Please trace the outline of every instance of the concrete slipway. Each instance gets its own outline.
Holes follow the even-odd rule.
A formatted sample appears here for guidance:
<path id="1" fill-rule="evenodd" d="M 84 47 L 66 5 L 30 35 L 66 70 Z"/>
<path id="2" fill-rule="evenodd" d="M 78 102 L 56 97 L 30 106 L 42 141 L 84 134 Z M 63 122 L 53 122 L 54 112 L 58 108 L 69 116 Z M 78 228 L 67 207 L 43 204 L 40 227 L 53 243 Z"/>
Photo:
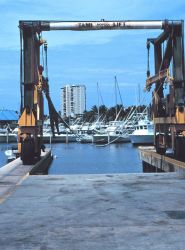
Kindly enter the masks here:
<path id="1" fill-rule="evenodd" d="M 158 174 L 125 174 L 103 175 L 76 175 L 54 176 L 29 176 L 20 183 L 16 185 L 12 184 L 14 189 L 8 197 L 1 201 L 0 208 L 0 249 L 43 249 L 82 250 L 110 250 L 155 249 L 185 249 L 185 177 L 175 173 L 160 173 Z M 10 174 L 11 178 L 5 182 L 1 179 L 0 186 L 1 190 L 14 181 Z"/>

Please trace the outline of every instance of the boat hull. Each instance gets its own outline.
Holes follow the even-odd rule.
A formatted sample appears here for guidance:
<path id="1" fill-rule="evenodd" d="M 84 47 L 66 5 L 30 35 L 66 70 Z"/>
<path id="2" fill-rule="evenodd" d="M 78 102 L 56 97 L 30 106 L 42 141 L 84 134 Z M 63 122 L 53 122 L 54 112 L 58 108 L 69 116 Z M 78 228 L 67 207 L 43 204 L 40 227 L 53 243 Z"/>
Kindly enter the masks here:
<path id="1" fill-rule="evenodd" d="M 6 143 L 17 142 L 17 136 L 13 134 L 9 134 L 8 136 L 5 134 L 0 134 L 0 143 Z"/>
<path id="2" fill-rule="evenodd" d="M 119 143 L 130 142 L 130 138 L 128 137 L 116 136 L 100 135 L 94 135 L 93 138 L 93 142 L 96 143 Z"/>
<path id="3" fill-rule="evenodd" d="M 80 143 L 93 143 L 93 136 L 81 136 L 80 138 L 80 136 L 76 138 L 76 141 Z"/>
<path id="4" fill-rule="evenodd" d="M 153 144 L 154 142 L 154 135 L 130 135 L 130 139 L 132 144 L 136 145 L 137 144 Z"/>
<path id="5" fill-rule="evenodd" d="M 42 139 L 43 143 L 65 143 L 72 142 L 76 142 L 76 136 L 74 135 L 57 135 L 54 137 L 49 136 L 51 135 L 44 135 Z"/>

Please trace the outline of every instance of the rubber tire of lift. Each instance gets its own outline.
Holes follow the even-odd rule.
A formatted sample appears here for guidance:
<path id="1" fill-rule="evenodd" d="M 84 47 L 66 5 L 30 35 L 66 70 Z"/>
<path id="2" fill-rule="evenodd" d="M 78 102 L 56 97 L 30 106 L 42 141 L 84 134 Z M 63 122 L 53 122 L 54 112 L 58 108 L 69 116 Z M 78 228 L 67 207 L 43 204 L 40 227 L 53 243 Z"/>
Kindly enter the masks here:
<path id="1" fill-rule="evenodd" d="M 26 140 L 22 143 L 21 152 L 21 159 L 23 163 L 23 165 L 32 165 L 34 162 L 34 141 L 32 140 Z"/>
<path id="2" fill-rule="evenodd" d="M 185 160 L 185 138 L 181 137 L 176 137 L 175 144 L 175 150 L 174 154 L 176 159 L 184 162 Z"/>
<path id="3" fill-rule="evenodd" d="M 155 144 L 156 152 L 161 155 L 164 155 L 166 152 L 166 148 L 161 148 L 159 142 L 159 135 L 156 135 Z"/>

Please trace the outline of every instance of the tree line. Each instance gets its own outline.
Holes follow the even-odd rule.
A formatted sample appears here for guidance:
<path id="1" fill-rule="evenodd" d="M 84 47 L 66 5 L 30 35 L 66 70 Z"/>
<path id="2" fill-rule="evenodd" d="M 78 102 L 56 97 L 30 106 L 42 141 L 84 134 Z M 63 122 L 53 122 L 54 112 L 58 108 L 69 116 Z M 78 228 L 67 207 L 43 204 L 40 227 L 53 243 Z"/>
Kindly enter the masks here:
<path id="1" fill-rule="evenodd" d="M 128 115 L 130 111 L 136 109 L 137 107 L 137 112 L 142 112 L 146 107 L 145 105 L 135 106 L 131 106 L 127 107 L 127 108 L 120 104 L 117 105 L 109 108 L 104 105 L 99 106 L 99 108 L 95 105 L 89 110 L 84 111 L 83 115 L 81 115 L 83 122 L 94 122 L 98 120 L 99 117 L 99 121 L 103 121 L 106 123 L 111 122 L 109 121 L 114 121 L 116 118 L 117 116 L 117 120 L 122 120 Z M 67 123 L 75 119 L 71 117 L 66 117 L 65 120 Z"/>

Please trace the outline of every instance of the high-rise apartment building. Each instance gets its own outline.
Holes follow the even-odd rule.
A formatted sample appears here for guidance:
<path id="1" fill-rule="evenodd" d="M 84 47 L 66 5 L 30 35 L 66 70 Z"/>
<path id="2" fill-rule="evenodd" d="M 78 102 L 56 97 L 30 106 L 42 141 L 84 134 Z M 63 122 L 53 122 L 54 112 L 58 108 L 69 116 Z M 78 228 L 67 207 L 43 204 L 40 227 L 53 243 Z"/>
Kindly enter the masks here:
<path id="1" fill-rule="evenodd" d="M 67 85 L 61 88 L 62 92 L 62 96 L 61 109 L 62 116 L 63 116 L 67 117 L 72 116 L 82 115 L 86 108 L 86 89 L 85 85 Z"/>

